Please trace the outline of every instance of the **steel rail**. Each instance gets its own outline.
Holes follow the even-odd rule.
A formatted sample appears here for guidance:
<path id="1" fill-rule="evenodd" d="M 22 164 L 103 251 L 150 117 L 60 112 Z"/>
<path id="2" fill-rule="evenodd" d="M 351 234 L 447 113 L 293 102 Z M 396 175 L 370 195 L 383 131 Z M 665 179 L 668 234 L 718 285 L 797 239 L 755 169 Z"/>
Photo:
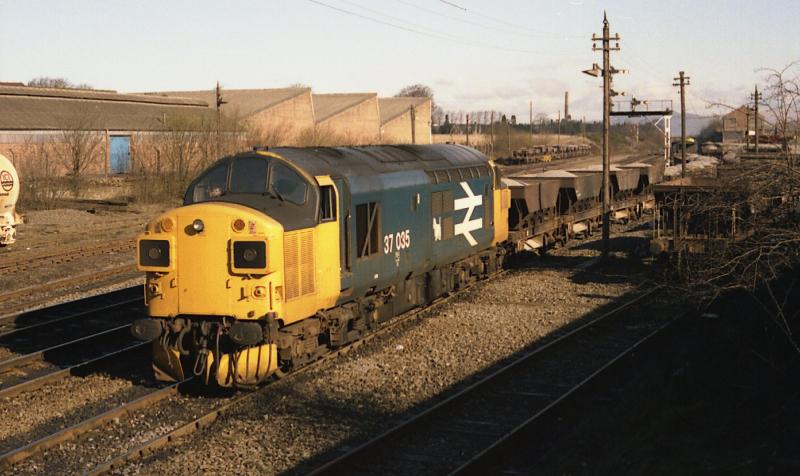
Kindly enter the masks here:
<path id="1" fill-rule="evenodd" d="M 308 475 L 333 474 L 339 474 L 350 463 L 369 449 L 374 447 L 391 437 L 402 433 L 412 426 L 461 400 L 477 390 L 484 388 L 500 377 L 507 374 L 511 370 L 521 366 L 552 347 L 573 337 L 580 335 L 586 330 L 627 308 L 641 301 L 663 287 L 661 286 L 654 286 L 631 300 L 585 323 L 530 351 L 523 354 L 512 361 L 446 398 L 390 428 L 369 440 L 324 463 L 310 471 Z"/>
<path id="2" fill-rule="evenodd" d="M 74 292 L 74 288 L 89 284 L 105 281 L 109 284 L 116 278 L 120 278 L 126 274 L 135 272 L 135 266 L 131 263 L 102 270 L 62 279 L 41 285 L 32 286 L 0 294 L 0 304 L 27 296 L 54 295 L 46 298 L 40 298 L 8 307 L 3 308 L 3 317 L 11 315 L 30 309 L 42 307 L 48 302 L 66 292 Z"/>
<path id="3" fill-rule="evenodd" d="M 245 401 L 254 398 L 270 386 L 265 385 L 254 392 L 245 394 L 222 406 L 160 436 L 154 438 L 87 471 L 86 475 L 100 475 L 109 473 L 132 461 L 143 458 L 172 443 L 178 439 L 208 426 L 231 409 Z M 435 309 L 470 290 L 475 286 L 489 280 L 485 279 L 471 284 L 451 295 L 438 299 L 428 306 L 412 310 L 398 316 L 383 324 L 376 330 L 358 340 L 325 354 L 319 359 L 309 363 L 287 374 L 285 378 L 296 376 L 315 368 L 332 359 L 356 349 L 367 342 L 384 334 L 417 317 L 423 312 Z M 488 278 L 493 279 L 507 273 L 505 269 Z"/>
<path id="4" fill-rule="evenodd" d="M 676 322 L 676 320 L 671 320 L 664 323 L 623 351 L 569 390 L 540 410 L 535 414 L 502 436 L 496 441 L 450 473 L 451 475 L 474 474 L 486 474 L 481 471 L 497 467 L 493 463 L 498 454 L 506 444 L 510 444 L 517 435 L 530 428 L 544 416 L 582 390 L 591 382 L 604 374 L 626 357 L 631 355 L 654 337 Z"/>
<path id="5" fill-rule="evenodd" d="M 16 396 L 24 392 L 32 391 L 40 388 L 46 385 L 63 379 L 74 374 L 77 370 L 88 367 L 131 352 L 143 349 L 151 344 L 148 342 L 139 342 L 118 350 L 112 351 L 64 368 L 33 378 L 5 388 L 0 388 L 0 398 L 8 398 Z"/>
<path id="6" fill-rule="evenodd" d="M 17 333 L 26 332 L 43 326 L 50 325 L 82 317 L 103 311 L 107 311 L 126 306 L 131 304 L 144 302 L 141 296 L 133 298 L 127 298 L 113 303 L 87 309 L 63 316 L 50 319 L 44 318 L 39 322 L 27 325 L 19 326 L 15 321 L 20 317 L 17 314 L 3 317 L 0 317 L 0 339 Z M 119 291 L 132 290 L 139 286 L 133 286 Z M 65 304 L 72 304 L 79 301 L 73 301 Z M 9 328 L 12 330 L 4 330 Z"/>
<path id="7" fill-rule="evenodd" d="M 0 372 L 26 365 L 32 362 L 42 360 L 46 353 L 62 350 L 83 343 L 114 334 L 122 334 L 121 331 L 129 329 L 132 324 L 128 323 L 108 329 L 107 329 L 85 336 L 80 337 L 69 341 L 60 343 L 49 347 L 8 359 L 0 361 Z"/>
<path id="8" fill-rule="evenodd" d="M 94 429 L 104 425 L 118 418 L 128 415 L 132 412 L 151 405 L 176 394 L 179 387 L 194 378 L 190 378 L 156 390 L 138 398 L 71 426 L 0 455 L 0 468 L 7 468 L 14 464 L 29 458 L 44 450 L 54 447 L 62 443 L 78 438 L 82 435 Z"/>
<path id="9" fill-rule="evenodd" d="M 24 271 L 35 265 L 41 265 L 43 261 L 47 264 L 55 264 L 72 261 L 78 258 L 85 257 L 91 257 L 114 252 L 127 251 L 134 248 L 135 244 L 135 239 L 126 239 L 108 240 L 102 242 L 75 246 L 65 250 L 53 251 L 49 249 L 40 252 L 26 253 L 20 253 L 23 255 L 6 262 L 0 263 L 0 271 L 10 273 Z"/>

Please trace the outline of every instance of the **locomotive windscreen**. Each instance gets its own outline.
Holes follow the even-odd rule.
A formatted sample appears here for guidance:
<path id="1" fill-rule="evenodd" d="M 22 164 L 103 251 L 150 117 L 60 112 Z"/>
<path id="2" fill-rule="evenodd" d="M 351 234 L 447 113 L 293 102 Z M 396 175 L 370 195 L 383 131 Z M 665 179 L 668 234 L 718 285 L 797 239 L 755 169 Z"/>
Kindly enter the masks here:
<path id="1" fill-rule="evenodd" d="M 253 208 L 264 212 L 281 222 L 287 230 L 313 226 L 317 220 L 317 189 L 295 170 L 281 161 L 261 156 L 237 156 L 222 160 L 205 171 L 189 186 L 184 198 L 184 205 L 211 201 L 235 203 Z"/>

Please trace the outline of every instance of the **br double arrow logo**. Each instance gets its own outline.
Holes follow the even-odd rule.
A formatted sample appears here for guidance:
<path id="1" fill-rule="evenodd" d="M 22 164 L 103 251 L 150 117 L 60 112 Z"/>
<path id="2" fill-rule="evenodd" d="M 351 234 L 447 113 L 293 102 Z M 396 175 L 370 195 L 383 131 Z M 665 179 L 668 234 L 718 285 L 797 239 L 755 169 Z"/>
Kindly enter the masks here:
<path id="1" fill-rule="evenodd" d="M 463 221 L 454 225 L 454 235 L 462 234 L 471 246 L 476 246 L 477 242 L 471 233 L 482 228 L 482 218 L 471 219 L 475 208 L 483 204 L 483 195 L 474 195 L 468 183 L 466 182 L 460 182 L 460 185 L 466 194 L 466 197 L 455 200 L 454 207 L 455 211 L 467 209 Z"/>

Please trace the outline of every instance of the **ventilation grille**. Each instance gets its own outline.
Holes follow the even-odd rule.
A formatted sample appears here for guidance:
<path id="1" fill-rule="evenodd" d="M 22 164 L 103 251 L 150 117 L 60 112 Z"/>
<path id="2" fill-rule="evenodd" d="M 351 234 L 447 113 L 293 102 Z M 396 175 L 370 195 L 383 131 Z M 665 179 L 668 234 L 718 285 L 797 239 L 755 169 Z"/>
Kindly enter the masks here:
<path id="1" fill-rule="evenodd" d="M 313 229 L 285 234 L 284 244 L 285 282 L 286 299 L 290 300 L 305 295 L 315 293 L 315 287 L 314 248 Z"/>

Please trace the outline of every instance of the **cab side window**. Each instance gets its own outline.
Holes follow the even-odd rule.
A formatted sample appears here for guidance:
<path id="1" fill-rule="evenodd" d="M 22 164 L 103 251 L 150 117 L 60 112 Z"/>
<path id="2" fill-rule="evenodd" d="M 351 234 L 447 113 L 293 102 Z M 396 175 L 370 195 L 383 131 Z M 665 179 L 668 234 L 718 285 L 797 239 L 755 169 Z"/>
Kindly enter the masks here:
<path id="1" fill-rule="evenodd" d="M 356 216 L 357 258 L 363 258 L 368 257 L 379 252 L 380 232 L 380 207 L 378 202 L 371 202 L 363 204 L 356 205 Z"/>
<path id="2" fill-rule="evenodd" d="M 336 200 L 333 186 L 330 185 L 320 186 L 320 222 L 326 222 L 336 220 Z"/>
<path id="3" fill-rule="evenodd" d="M 270 191 L 279 198 L 298 205 L 304 204 L 306 200 L 308 186 L 304 179 L 293 170 L 283 164 L 275 163 L 272 168 L 270 179 Z"/>

